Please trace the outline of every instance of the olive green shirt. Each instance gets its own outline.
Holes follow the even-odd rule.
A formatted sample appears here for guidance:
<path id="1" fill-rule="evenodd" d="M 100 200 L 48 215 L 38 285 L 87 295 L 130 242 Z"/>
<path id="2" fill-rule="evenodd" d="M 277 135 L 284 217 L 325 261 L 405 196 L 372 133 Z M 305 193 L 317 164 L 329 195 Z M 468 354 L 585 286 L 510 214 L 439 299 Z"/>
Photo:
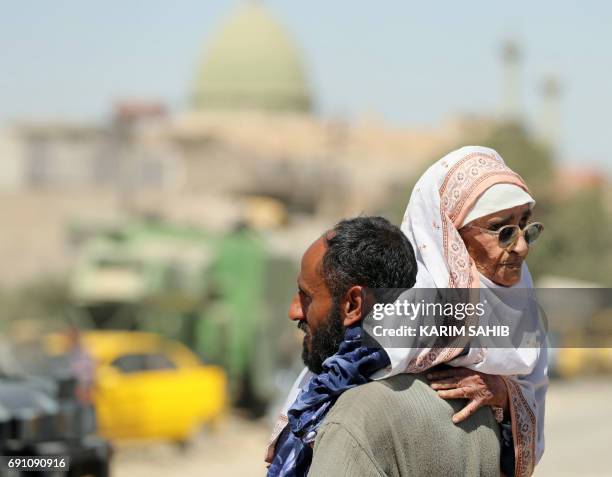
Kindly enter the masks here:
<path id="1" fill-rule="evenodd" d="M 446 477 L 483 476 L 500 476 L 500 439 L 498 426 L 489 407 L 481 408 L 472 416 L 458 425 L 452 423 L 451 416 L 465 405 L 465 400 L 443 400 L 431 389 L 426 380 L 419 376 L 403 374 L 385 380 L 372 382 L 349 390 L 342 394 L 325 419 L 316 437 L 312 464 L 308 475 L 312 477 L 361 476 L 442 476 Z"/>

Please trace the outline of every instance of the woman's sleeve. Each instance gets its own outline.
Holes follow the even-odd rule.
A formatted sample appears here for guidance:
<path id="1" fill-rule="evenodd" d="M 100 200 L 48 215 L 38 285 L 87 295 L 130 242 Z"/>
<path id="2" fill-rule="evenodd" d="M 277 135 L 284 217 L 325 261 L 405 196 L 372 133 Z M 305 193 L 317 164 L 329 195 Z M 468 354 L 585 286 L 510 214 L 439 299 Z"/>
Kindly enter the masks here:
<path id="1" fill-rule="evenodd" d="M 510 407 L 510 414 L 512 425 L 512 433 L 515 451 L 515 476 L 519 477 L 530 476 L 533 472 L 535 466 L 540 459 L 544 451 L 544 429 L 545 397 L 548 385 L 547 368 L 547 348 L 545 344 L 541 349 L 535 368 L 529 375 L 516 377 L 503 377 L 508 390 Z"/>
<path id="2" fill-rule="evenodd" d="M 537 424 L 536 431 L 536 463 L 538 463 L 543 455 L 545 446 L 544 429 L 545 407 L 545 400 L 549 382 L 548 377 L 548 348 L 545 343 L 540 351 L 539 359 L 532 373 L 526 376 L 518 378 L 519 383 L 526 383 L 521 385 L 526 391 L 530 389 L 534 394 L 535 407 L 534 412 Z"/>

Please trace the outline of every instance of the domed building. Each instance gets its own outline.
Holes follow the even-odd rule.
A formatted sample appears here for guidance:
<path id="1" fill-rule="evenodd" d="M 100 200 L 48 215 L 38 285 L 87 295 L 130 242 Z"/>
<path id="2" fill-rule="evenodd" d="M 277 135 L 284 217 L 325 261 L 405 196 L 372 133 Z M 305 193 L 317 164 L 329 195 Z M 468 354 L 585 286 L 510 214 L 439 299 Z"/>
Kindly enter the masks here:
<path id="1" fill-rule="evenodd" d="M 129 98 L 116 104 L 110 122 L 22 121 L 0 131 L 0 152 L 4 155 L 0 170 L 0 192 L 11 192 L 12 201 L 4 194 L 0 209 L 7 232 L 0 237 L 0 259 L 7 265 L 0 277 L 4 283 L 13 283 L 66 267 L 70 258 L 64 242 L 64 225 L 79 217 L 100 216 L 103 220 L 141 213 L 212 229 L 229 229 L 249 215 L 261 223 L 273 217 L 291 238 L 286 245 L 292 252 L 304 249 L 309 238 L 344 217 L 362 213 L 380 213 L 393 195 L 401 195 L 423 163 L 475 134 L 459 123 L 421 128 L 392 126 L 375 118 L 323 117 L 315 114 L 313 96 L 303 58 L 293 39 L 274 16 L 258 2 L 241 0 L 237 9 L 208 40 L 191 89 L 185 94 L 191 98 L 187 110 L 171 111 L 156 99 Z"/>
<path id="2" fill-rule="evenodd" d="M 241 5 L 219 30 L 209 43 L 201 66 L 198 71 L 193 100 L 193 105 L 196 110 L 216 111 L 235 110 L 247 110 L 281 112 L 308 112 L 313 104 L 303 62 L 298 48 L 279 22 L 261 4 L 254 2 L 249 2 Z"/>

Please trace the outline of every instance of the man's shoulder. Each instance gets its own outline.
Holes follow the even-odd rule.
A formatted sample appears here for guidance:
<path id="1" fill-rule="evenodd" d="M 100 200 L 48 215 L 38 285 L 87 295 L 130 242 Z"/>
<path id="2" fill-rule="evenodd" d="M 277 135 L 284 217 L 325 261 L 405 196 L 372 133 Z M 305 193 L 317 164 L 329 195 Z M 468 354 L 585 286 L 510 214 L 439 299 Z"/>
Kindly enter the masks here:
<path id="1" fill-rule="evenodd" d="M 414 475 L 426 465 L 430 470 L 429 475 L 499 475 L 499 433 L 490 409 L 481 408 L 473 416 L 457 425 L 452 423 L 452 415 L 465 405 L 465 400 L 446 401 L 440 398 L 423 377 L 416 375 L 402 374 L 387 379 L 368 383 L 349 390 L 341 395 L 324 420 L 315 442 L 314 463 L 326 471 L 312 475 L 337 475 L 342 472 L 339 466 L 348 465 L 348 461 L 362 459 L 373 468 L 371 475 Z M 345 454 L 351 457 L 337 464 L 338 456 Z"/>
<path id="2" fill-rule="evenodd" d="M 484 425 L 493 428 L 497 428 L 492 412 L 488 407 L 481 408 L 477 413 L 459 426 L 452 423 L 452 415 L 465 406 L 465 400 L 445 400 L 439 397 L 423 376 L 411 374 L 401 374 L 383 380 L 375 381 L 350 389 L 341 395 L 330 411 L 324 422 L 338 424 L 357 433 L 365 430 L 386 433 L 391 428 L 407 425 L 413 428 L 420 427 L 435 427 L 441 430 L 445 429 L 452 433 L 459 427 L 466 429 Z"/>
<path id="3" fill-rule="evenodd" d="M 339 424 L 349 429 L 368 429 L 372 431 L 378 429 L 385 433 L 388 426 L 398 425 L 404 422 L 414 422 L 421 419 L 431 420 L 431 416 L 444 416 L 451 423 L 452 408 L 448 403 L 438 397 L 423 377 L 412 374 L 402 374 L 385 379 L 367 383 L 344 392 L 339 398 L 330 411 L 324 422 Z"/>
<path id="4" fill-rule="evenodd" d="M 389 409 L 396 409 L 398 405 L 402 408 L 417 408 L 415 400 L 432 402 L 434 406 L 443 403 L 422 376 L 413 374 L 399 374 L 389 378 L 373 381 L 350 389 L 341 395 L 333 408 L 334 413 L 339 414 L 367 409 L 371 411 L 376 408 Z"/>

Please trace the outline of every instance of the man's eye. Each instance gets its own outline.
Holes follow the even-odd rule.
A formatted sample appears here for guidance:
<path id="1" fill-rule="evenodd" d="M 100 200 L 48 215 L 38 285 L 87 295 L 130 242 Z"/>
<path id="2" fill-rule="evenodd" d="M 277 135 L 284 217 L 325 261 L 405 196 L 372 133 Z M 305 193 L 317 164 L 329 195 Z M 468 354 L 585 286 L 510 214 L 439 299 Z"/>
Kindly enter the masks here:
<path id="1" fill-rule="evenodd" d="M 502 224 L 492 224 L 487 227 L 487 229 L 491 231 L 495 231 L 499 230 L 502 226 Z"/>

